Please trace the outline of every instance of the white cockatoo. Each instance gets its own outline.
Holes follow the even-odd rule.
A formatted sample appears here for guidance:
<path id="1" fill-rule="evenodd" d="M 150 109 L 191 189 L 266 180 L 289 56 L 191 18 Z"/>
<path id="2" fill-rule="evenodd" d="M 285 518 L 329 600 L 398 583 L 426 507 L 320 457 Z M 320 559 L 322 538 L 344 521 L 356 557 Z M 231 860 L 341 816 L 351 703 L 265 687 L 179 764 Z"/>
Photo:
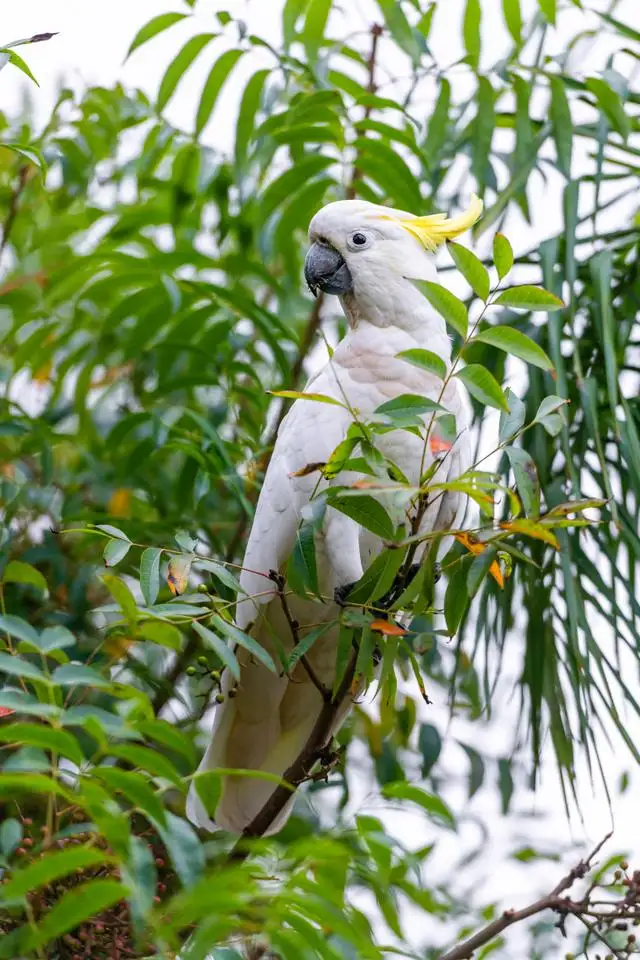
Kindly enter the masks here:
<path id="1" fill-rule="evenodd" d="M 305 277 L 311 290 L 339 296 L 350 329 L 324 368 L 309 381 L 304 390 L 344 401 L 364 420 L 386 401 L 408 393 L 440 401 L 456 417 L 457 439 L 439 469 L 438 481 L 455 479 L 469 466 L 468 408 L 460 381 L 451 377 L 441 398 L 442 379 L 395 356 L 415 347 L 427 349 L 449 364 L 451 347 L 444 321 L 411 281 L 437 279 L 433 254 L 439 244 L 464 232 L 479 218 L 483 204 L 474 196 L 467 212 L 451 220 L 440 214 L 422 217 L 359 200 L 331 202 L 313 217 L 309 231 L 310 246 L 305 263 Z M 318 474 L 296 476 L 308 464 L 326 462 L 353 422 L 345 407 L 297 399 L 281 424 L 251 528 L 240 581 L 245 594 L 238 599 L 236 625 L 259 641 L 278 664 L 274 636 L 288 653 L 293 647 L 292 632 L 269 572 L 284 570 L 305 508 L 318 489 Z M 235 651 L 242 670 L 239 683 L 225 670 L 222 691 L 226 699 L 217 709 L 212 737 L 198 771 L 222 768 L 263 771 L 281 776 L 302 752 L 323 706 L 323 696 L 300 661 L 290 677 L 275 674 L 240 647 Z M 316 544 L 318 578 L 322 594 L 327 597 L 358 580 L 382 546 L 381 540 L 329 505 Z M 242 833 L 276 789 L 272 781 L 244 776 L 225 776 L 213 823 L 192 783 L 187 806 L 188 817 L 200 827 Z M 395 430 L 378 437 L 378 446 L 415 485 L 438 451 L 424 442 L 405 430 Z M 429 505 L 422 522 L 422 531 L 455 529 L 465 504 L 461 495 L 450 490 Z M 338 628 L 323 634 L 310 649 L 307 659 L 320 683 L 331 690 L 334 681 Z M 338 617 L 338 606 L 289 596 L 290 613 L 302 638 L 313 623 Z M 289 817 L 293 796 L 266 832 L 278 832 Z M 352 697 L 348 695 L 335 716 L 334 734 L 348 713 Z M 342 474 L 334 482 L 346 484 L 359 478 Z"/>

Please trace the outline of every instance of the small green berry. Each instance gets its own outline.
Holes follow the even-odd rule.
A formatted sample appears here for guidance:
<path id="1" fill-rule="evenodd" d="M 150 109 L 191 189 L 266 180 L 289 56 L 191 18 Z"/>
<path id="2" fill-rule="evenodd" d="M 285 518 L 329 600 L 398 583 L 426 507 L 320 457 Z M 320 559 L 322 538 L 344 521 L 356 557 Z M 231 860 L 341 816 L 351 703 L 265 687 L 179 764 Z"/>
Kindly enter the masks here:
<path id="1" fill-rule="evenodd" d="M 220 672 L 217 670 L 212 670 L 210 673 L 210 678 L 217 684 L 220 680 L 220 676 L 221 678 Z"/>
<path id="2" fill-rule="evenodd" d="M 215 698 L 215 702 L 220 704 L 220 703 L 224 702 L 225 698 L 223 694 L 217 694 Z"/>
<path id="3" fill-rule="evenodd" d="M 197 592 L 202 593 L 208 593 L 208 588 L 206 584 L 202 583 L 200 583 L 197 588 Z"/>
<path id="4" fill-rule="evenodd" d="M 206 656 L 199 656 L 197 660 L 198 664 L 202 665 L 203 666 L 207 666 L 208 664 Z"/>
<path id="5" fill-rule="evenodd" d="M 195 675 L 197 671 L 195 666 L 190 666 L 188 667 L 187 667 L 185 673 L 189 676 L 193 676 Z"/>

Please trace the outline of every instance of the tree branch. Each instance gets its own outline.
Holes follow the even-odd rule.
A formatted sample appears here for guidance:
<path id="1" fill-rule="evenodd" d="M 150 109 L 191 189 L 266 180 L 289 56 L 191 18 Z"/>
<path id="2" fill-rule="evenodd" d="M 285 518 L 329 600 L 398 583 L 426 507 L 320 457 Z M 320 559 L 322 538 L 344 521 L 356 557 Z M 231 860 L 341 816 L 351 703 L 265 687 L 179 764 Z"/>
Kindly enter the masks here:
<path id="1" fill-rule="evenodd" d="M 20 166 L 18 173 L 18 182 L 10 196 L 8 209 L 2 230 L 2 239 L 0 242 L 0 255 L 3 253 L 9 240 L 18 212 L 20 199 L 29 179 L 29 167 L 27 163 Z"/>
<path id="2" fill-rule="evenodd" d="M 283 611 L 286 620 L 289 626 L 295 648 L 300 645 L 299 624 L 292 616 L 286 596 L 285 591 L 285 578 L 278 571 L 272 570 L 268 573 L 270 578 L 276 584 L 277 592 Z M 306 671 L 311 681 L 317 689 L 325 703 L 331 701 L 331 692 L 322 682 L 318 677 L 306 656 L 303 655 L 299 658 L 302 665 Z"/>
<path id="3" fill-rule="evenodd" d="M 476 950 L 492 941 L 503 931 L 513 925 L 546 910 L 556 911 L 565 917 L 568 912 L 579 916 L 586 901 L 574 902 L 561 897 L 562 893 L 570 888 L 576 880 L 583 878 L 591 867 L 593 860 L 612 835 L 610 831 L 597 845 L 585 860 L 584 858 L 563 877 L 550 893 L 524 908 L 518 911 L 511 909 L 505 910 L 501 916 L 446 953 L 441 955 L 439 960 L 470 960 Z"/>

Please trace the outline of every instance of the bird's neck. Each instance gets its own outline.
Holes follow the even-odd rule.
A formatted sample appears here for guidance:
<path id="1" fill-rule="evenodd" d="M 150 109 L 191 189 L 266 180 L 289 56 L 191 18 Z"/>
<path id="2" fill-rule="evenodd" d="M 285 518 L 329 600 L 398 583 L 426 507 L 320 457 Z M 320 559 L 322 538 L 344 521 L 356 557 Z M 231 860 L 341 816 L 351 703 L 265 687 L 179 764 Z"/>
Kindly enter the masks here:
<path id="1" fill-rule="evenodd" d="M 375 284 L 368 283 L 366 289 L 360 290 L 356 287 L 355 291 L 341 297 L 342 306 L 352 331 L 358 330 L 369 325 L 379 328 L 394 328 L 407 334 L 419 345 L 436 353 L 445 360 L 450 359 L 451 345 L 444 319 L 440 316 L 411 281 L 398 277 L 389 278 L 381 276 Z"/>

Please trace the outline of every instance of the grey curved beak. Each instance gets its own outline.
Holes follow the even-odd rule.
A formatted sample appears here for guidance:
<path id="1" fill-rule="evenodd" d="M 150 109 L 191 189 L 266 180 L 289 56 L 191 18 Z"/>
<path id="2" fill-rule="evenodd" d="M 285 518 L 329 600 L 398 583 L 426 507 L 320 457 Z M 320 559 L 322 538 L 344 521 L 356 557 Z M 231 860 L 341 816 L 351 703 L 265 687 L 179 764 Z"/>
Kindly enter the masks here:
<path id="1" fill-rule="evenodd" d="M 314 242 L 306 255 L 304 267 L 305 279 L 313 295 L 318 296 L 318 289 L 325 293 L 340 296 L 351 291 L 353 287 L 352 278 L 346 262 L 340 253 L 328 244 L 318 242 Z"/>

